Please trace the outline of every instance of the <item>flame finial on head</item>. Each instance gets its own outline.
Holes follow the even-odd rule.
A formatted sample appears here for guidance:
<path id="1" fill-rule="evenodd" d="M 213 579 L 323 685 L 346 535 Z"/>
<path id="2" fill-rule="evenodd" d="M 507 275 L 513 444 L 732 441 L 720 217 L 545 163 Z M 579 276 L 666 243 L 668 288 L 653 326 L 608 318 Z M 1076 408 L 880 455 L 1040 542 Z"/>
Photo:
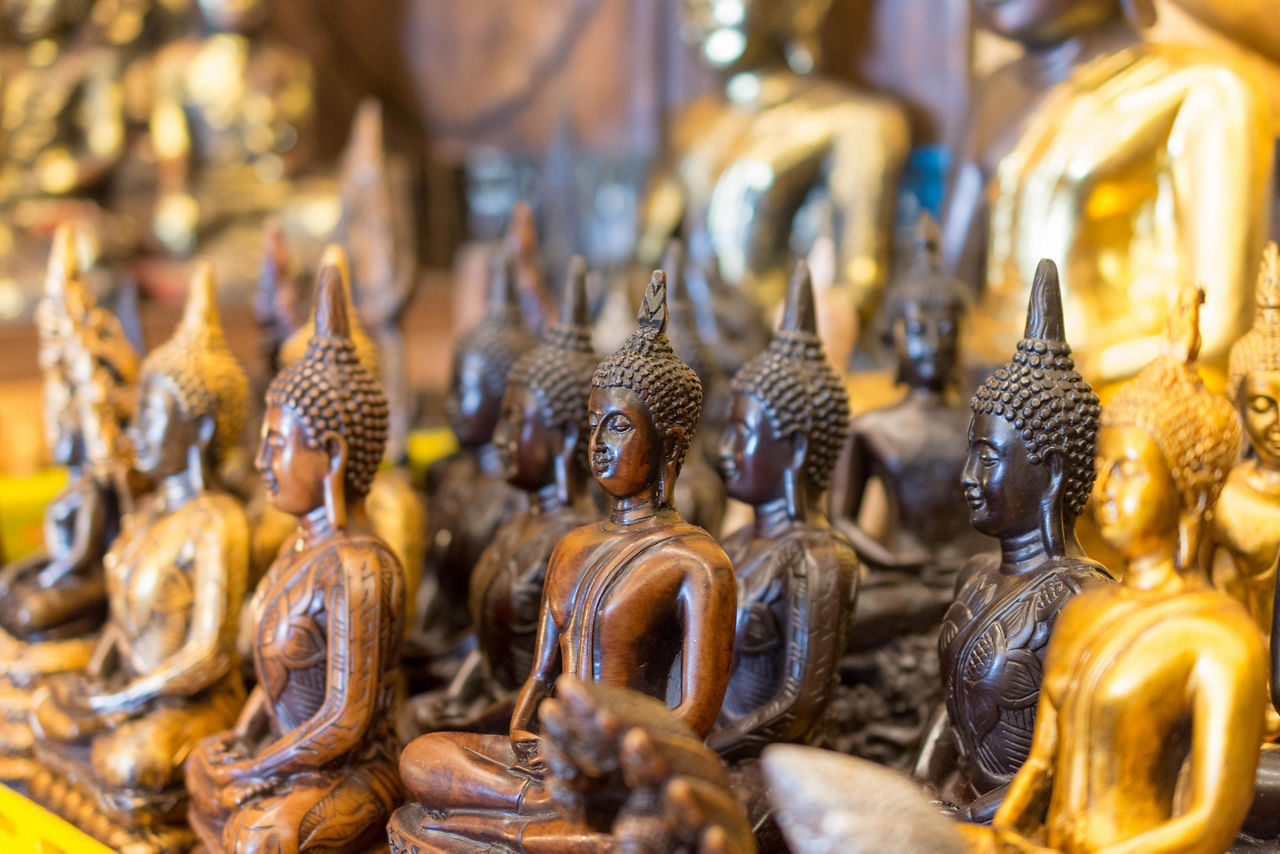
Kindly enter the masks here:
<path id="1" fill-rule="evenodd" d="M 1037 266 L 1029 298 L 1026 323 L 1023 338 L 1031 340 L 1037 340 L 1055 343 L 1066 343 L 1063 305 L 1058 270 L 1053 261 L 1046 258 L 1041 260 Z"/>
<path id="2" fill-rule="evenodd" d="M 664 270 L 655 270 L 652 274 L 639 308 L 637 318 L 637 331 L 646 330 L 653 330 L 661 334 L 665 333 L 668 319 L 667 294 L 667 278 Z"/>
<path id="3" fill-rule="evenodd" d="M 807 263 L 802 259 L 795 263 L 789 282 L 785 302 L 784 314 L 778 331 L 816 335 L 817 329 L 815 303 L 811 276 Z"/>

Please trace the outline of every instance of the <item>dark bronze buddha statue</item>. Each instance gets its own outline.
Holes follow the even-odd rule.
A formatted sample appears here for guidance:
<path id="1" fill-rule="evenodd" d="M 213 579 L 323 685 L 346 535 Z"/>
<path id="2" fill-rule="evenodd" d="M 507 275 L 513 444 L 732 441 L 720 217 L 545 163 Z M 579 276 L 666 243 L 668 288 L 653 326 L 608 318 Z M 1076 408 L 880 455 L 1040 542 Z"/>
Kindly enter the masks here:
<path id="1" fill-rule="evenodd" d="M 944 617 L 938 641 L 946 711 L 934 726 L 917 772 L 927 777 L 945 801 L 968 806 L 969 816 L 982 820 L 990 817 L 1030 749 L 1048 639 L 1060 610 L 1077 593 L 1111 581 L 1104 568 L 1086 557 L 1075 535 L 1075 523 L 1089 497 L 1094 478 L 1093 459 L 1100 407 L 1095 393 L 1076 370 L 1066 338 L 1056 267 L 1047 260 L 1041 262 L 1029 302 L 1025 332 L 1012 361 L 989 376 L 974 396 L 963 485 L 973 527 L 1000 540 L 1001 554 L 976 556 L 960 570 L 955 600 Z"/>
<path id="2" fill-rule="evenodd" d="M 389 407 L 375 376 L 363 366 L 353 341 L 341 269 L 331 260 L 320 269 L 313 335 L 305 355 L 278 375 L 267 391 L 267 408 L 257 460 L 276 508 L 299 518 L 294 540 L 281 550 L 250 604 L 255 624 L 253 656 L 258 683 L 233 728 L 200 741 L 187 763 L 191 826 L 208 850 L 362 850 L 382 837 L 386 820 L 402 797 L 393 720 L 402 685 L 398 674 L 405 596 L 403 574 L 392 551 L 373 533 L 363 504 L 384 453 Z"/>
<path id="3" fill-rule="evenodd" d="M 588 397 L 597 360 L 591 342 L 583 258 L 576 258 L 571 266 L 558 321 L 545 330 L 539 345 L 518 360 L 510 372 L 494 439 L 508 483 L 529 495 L 529 505 L 500 526 L 471 573 L 470 614 L 478 643 L 449 687 L 410 699 L 401 716 L 401 734 L 406 740 L 422 733 L 443 730 L 499 731 L 510 717 L 515 694 L 532 668 L 543 586 L 551 552 L 563 536 L 597 517 L 587 491 Z"/>
<path id="4" fill-rule="evenodd" d="M 644 297 L 635 334 L 597 368 L 591 383 L 589 458 L 593 474 L 613 503 L 607 520 L 571 531 L 558 543 L 548 565 L 533 668 L 517 699 L 508 736 L 438 733 L 421 736 L 401 755 L 401 775 L 417 803 L 396 812 L 389 832 L 426 848 L 464 844 L 462 840 L 536 850 L 564 850 L 576 835 L 608 829 L 611 818 L 592 811 L 565 827 L 546 783 L 546 761 L 541 738 L 533 733 L 536 712 L 562 673 L 605 686 L 630 688 L 659 699 L 699 738 L 712 729 L 723 699 L 731 664 L 736 591 L 733 570 L 721 547 L 703 530 L 684 522 L 672 501 L 678 475 L 697 426 L 703 396 L 695 373 L 676 357 L 665 334 L 667 315 L 664 273 L 656 270 Z"/>

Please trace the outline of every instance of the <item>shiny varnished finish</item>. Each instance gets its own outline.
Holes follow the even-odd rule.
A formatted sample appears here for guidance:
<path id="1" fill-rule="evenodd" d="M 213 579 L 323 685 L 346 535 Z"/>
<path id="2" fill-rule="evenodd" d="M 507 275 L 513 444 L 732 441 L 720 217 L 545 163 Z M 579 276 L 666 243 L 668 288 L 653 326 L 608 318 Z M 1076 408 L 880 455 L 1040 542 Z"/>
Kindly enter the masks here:
<path id="1" fill-rule="evenodd" d="M 398 670 L 405 597 L 403 574 L 391 550 L 372 533 L 362 505 L 384 453 L 389 408 L 374 375 L 362 364 L 352 338 L 340 268 L 331 252 L 320 270 L 313 337 L 304 356 L 272 381 L 257 462 L 276 508 L 299 518 L 300 526 L 266 575 L 252 601 L 254 669 L 258 682 L 234 728 L 200 741 L 187 762 L 186 781 L 191 793 L 190 822 L 201 842 L 211 850 L 359 850 L 381 837 L 386 820 L 403 795 L 394 764 L 398 748 L 392 725 L 402 687 Z"/>
<path id="2" fill-rule="evenodd" d="M 33 795 L 111 845 L 143 851 L 175 850 L 191 843 L 182 821 L 186 798 L 180 763 L 198 739 L 230 724 L 245 696 L 234 665 L 236 626 L 244 592 L 248 558 L 248 524 L 240 503 L 217 488 L 216 469 L 227 449 L 238 439 L 245 410 L 246 378 L 225 344 L 217 315 L 211 271 L 205 265 L 193 279 L 187 309 L 174 337 L 147 357 L 142 366 L 139 407 L 131 435 L 137 469 L 156 481 L 156 489 L 127 520 L 104 561 L 110 618 L 85 671 L 52 676 L 38 693 L 32 718 L 37 758 L 44 769 L 30 782 Z"/>
<path id="3" fill-rule="evenodd" d="M 410 744 L 401 757 L 401 776 L 419 803 L 398 811 L 391 830 L 418 840 L 424 848 L 444 846 L 451 835 L 479 842 L 531 845 L 550 851 L 573 851 L 573 835 L 610 824 L 593 814 L 566 827 L 553 805 L 553 793 L 544 785 L 546 761 L 541 739 L 530 732 L 538 706 L 552 694 L 554 682 L 561 673 L 606 686 L 629 688 L 659 699 L 698 737 L 711 730 L 723 700 L 732 654 L 735 589 L 732 566 L 708 533 L 684 522 L 671 502 L 679 470 L 697 425 L 702 395 L 696 375 L 675 357 L 666 336 L 665 276 L 655 271 L 641 308 L 637 332 L 595 370 L 590 401 L 590 465 L 597 482 L 612 498 L 609 520 L 574 530 L 560 541 L 549 561 L 533 670 L 522 688 L 511 719 L 509 737 L 440 733 L 423 736 Z"/>
<path id="4" fill-rule="evenodd" d="M 1056 268 L 1047 260 L 1041 263 L 1029 304 L 1024 335 L 1011 362 L 988 378 L 975 395 L 963 484 L 973 526 L 1000 541 L 1001 553 L 973 558 L 960 572 L 955 599 L 943 619 L 938 639 L 946 718 L 936 723 L 920 769 L 950 802 L 966 805 L 975 818 L 988 818 L 1029 752 L 1048 641 L 1063 604 L 1083 590 L 1109 582 L 1103 567 L 1085 557 L 1075 535 L 1075 522 L 1085 505 L 1094 477 L 1092 461 L 1099 411 L 1098 399 L 1076 370 L 1067 341 Z M 952 762 L 943 747 L 949 740 L 957 756 Z"/>
<path id="5" fill-rule="evenodd" d="M 1204 282 L 1208 299 L 1204 318 L 1205 360 L 1221 370 L 1232 342 L 1248 327 L 1250 274 L 1267 229 L 1274 141 L 1267 97 L 1229 55 L 1142 41 L 1137 29 L 1154 20 L 1151 0 L 1010 0 L 997 4 L 973 0 L 977 22 L 1026 46 L 1025 55 L 991 74 L 978 88 L 949 188 L 944 232 L 947 261 L 960 276 L 984 292 L 974 315 L 972 352 L 985 363 L 995 363 L 1017 340 L 1022 305 L 1038 259 L 1049 256 L 1061 265 L 1067 319 L 1088 378 L 1110 382 L 1131 376 L 1159 352 L 1161 323 L 1169 308 L 1166 281 Z"/>

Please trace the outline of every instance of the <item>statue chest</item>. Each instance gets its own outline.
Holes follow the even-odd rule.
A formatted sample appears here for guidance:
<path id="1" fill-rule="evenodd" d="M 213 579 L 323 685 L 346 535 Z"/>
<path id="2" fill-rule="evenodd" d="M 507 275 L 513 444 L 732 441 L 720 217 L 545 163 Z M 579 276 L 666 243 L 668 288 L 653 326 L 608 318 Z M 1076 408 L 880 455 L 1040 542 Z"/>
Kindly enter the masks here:
<path id="1" fill-rule="evenodd" d="M 107 581 L 111 622 L 121 633 L 131 667 L 140 674 L 154 668 L 179 649 L 185 641 L 193 615 L 194 584 L 197 544 L 191 537 L 190 520 L 182 513 L 154 516 L 143 512 L 121 532 L 104 562 Z"/>
<path id="2" fill-rule="evenodd" d="M 253 604 L 258 626 L 254 646 L 255 669 L 260 683 L 272 701 L 273 716 L 283 731 L 295 728 L 313 716 L 323 704 L 326 691 L 329 644 L 328 629 L 328 609 L 318 567 L 276 564 L 263 587 L 264 595 Z"/>
<path id="3" fill-rule="evenodd" d="M 1214 538 L 1236 558 L 1240 570 L 1252 576 L 1270 572 L 1275 565 L 1277 549 L 1280 549 L 1280 494 L 1260 490 L 1251 482 L 1245 466 L 1233 470 L 1215 508 L 1214 523 Z"/>

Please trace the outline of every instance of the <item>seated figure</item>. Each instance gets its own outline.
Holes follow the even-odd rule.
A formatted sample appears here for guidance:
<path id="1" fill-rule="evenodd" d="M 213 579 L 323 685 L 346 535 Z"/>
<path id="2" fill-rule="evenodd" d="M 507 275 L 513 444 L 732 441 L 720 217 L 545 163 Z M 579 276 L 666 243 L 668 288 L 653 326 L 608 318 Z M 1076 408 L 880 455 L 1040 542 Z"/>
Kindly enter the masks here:
<path id="1" fill-rule="evenodd" d="M 988 820 L 1029 751 L 1047 646 L 1061 607 L 1082 591 L 1108 583 L 1106 569 L 1086 557 L 1075 535 L 1075 522 L 1087 502 L 1095 475 L 1092 464 L 1099 409 L 1097 397 L 1075 368 L 1067 341 L 1056 269 L 1047 259 L 1041 263 L 1029 303 L 1024 335 L 1011 362 L 987 378 L 974 397 L 963 485 L 973 527 L 1000 540 L 1000 553 L 975 557 L 960 570 L 955 599 L 942 621 L 938 643 L 946 712 L 936 720 L 917 770 L 947 802 L 967 807 L 970 818 Z"/>
<path id="2" fill-rule="evenodd" d="M 55 461 L 68 469 L 68 483 L 45 509 L 43 550 L 0 568 L 0 779 L 26 779 L 37 770 L 31 759 L 30 701 L 37 679 L 49 673 L 82 669 L 88 662 L 97 634 L 106 616 L 106 590 L 101 561 L 116 535 L 129 499 L 123 480 L 128 460 L 116 441 L 123 417 L 122 393 L 136 378 L 137 362 L 131 348 L 118 346 L 124 337 L 115 318 L 93 304 L 92 296 L 79 279 L 71 229 L 63 227 L 55 237 L 47 281 L 47 293 L 38 310 L 46 439 Z"/>
<path id="3" fill-rule="evenodd" d="M 533 668 L 520 693 L 510 723 L 510 735 L 426 734 L 410 744 L 401 756 L 400 773 L 416 803 L 396 812 L 389 831 L 428 851 L 475 842 L 536 850 L 588 831 L 608 829 L 608 817 L 593 811 L 566 825 L 554 808 L 540 738 L 532 732 L 538 705 L 552 694 L 555 679 L 563 673 L 601 685 L 631 688 L 663 701 L 697 737 L 705 737 L 714 724 L 723 699 L 732 659 L 736 589 L 732 567 L 721 548 L 705 531 L 683 521 L 672 501 L 675 483 L 698 422 L 702 396 L 697 376 L 675 356 L 666 335 L 665 275 L 656 270 L 645 293 L 635 334 L 595 370 L 589 402 L 591 436 L 589 450 L 592 473 L 613 501 L 608 520 L 571 531 L 557 545 L 548 565 Z"/>
<path id="4" fill-rule="evenodd" d="M 1185 287 L 1171 316 L 1169 350 L 1118 391 L 1102 412 L 1093 507 L 1103 538 L 1124 557 L 1123 583 L 1084 590 L 1062 609 L 1049 645 L 1030 753 L 1011 785 L 990 829 L 966 826 L 974 851 L 1156 851 L 1223 852 L 1231 846 L 1251 803 L 1267 680 L 1265 656 L 1259 633 L 1241 604 L 1203 584 L 1200 545 L 1207 510 L 1212 508 L 1239 450 L 1240 430 L 1230 404 L 1206 389 L 1193 364 L 1199 345 L 1198 311 L 1203 291 Z"/>
<path id="5" fill-rule="evenodd" d="M 838 678 L 838 666 L 847 644 L 860 572 L 858 558 L 850 542 L 829 524 L 821 502 L 848 426 L 848 404 L 843 386 L 826 361 L 816 327 L 812 287 L 806 265 L 800 261 L 790 283 L 784 318 L 769 348 L 745 364 L 732 379 L 729 420 L 721 440 L 721 472 L 730 496 L 753 506 L 754 522 L 727 537 L 724 545 L 739 579 L 738 619 L 733 666 L 717 726 L 707 743 L 727 759 L 754 757 L 767 743 L 808 741 L 823 720 Z"/>
<path id="6" fill-rule="evenodd" d="M 510 372 L 494 439 L 509 483 L 527 493 L 530 503 L 499 528 L 492 542 L 481 555 L 471 577 L 470 608 L 478 645 L 447 689 L 422 694 L 408 701 L 399 721 L 405 739 L 436 730 L 499 731 L 510 717 L 515 693 L 531 670 L 543 587 L 551 551 L 565 534 L 597 518 L 587 493 L 587 400 L 597 360 L 591 342 L 583 259 L 575 258 L 567 281 L 559 321 L 548 326 L 538 347 L 520 358 Z"/>
<path id="7" fill-rule="evenodd" d="M 304 356 L 279 374 L 267 391 L 267 410 L 256 464 L 266 477 L 274 507 L 299 518 L 299 528 L 262 581 L 250 605 L 254 618 L 253 658 L 258 682 L 233 729 L 201 740 L 187 762 L 187 786 L 191 793 L 190 824 L 201 842 L 211 851 L 360 851 L 383 838 L 385 823 L 403 795 L 396 770 L 395 705 L 400 694 L 399 655 L 403 636 L 404 580 L 393 553 L 372 531 L 362 504 L 384 453 L 389 409 L 375 376 L 363 366 L 352 338 L 340 267 L 331 255 L 320 271 L 313 337 Z"/>
<path id="8" fill-rule="evenodd" d="M 105 559 L 109 618 L 86 671 L 51 676 L 37 693 L 31 719 L 40 771 L 29 784 L 33 796 L 114 847 L 137 846 L 136 850 L 166 850 L 189 843 L 180 763 L 200 738 L 232 724 L 245 696 L 234 661 L 237 618 L 243 599 L 248 557 L 248 528 L 242 505 L 218 488 L 214 475 L 224 453 L 239 437 L 246 404 L 247 380 L 225 343 L 218 320 L 211 271 L 204 264 L 193 280 L 184 316 L 173 338 L 150 354 L 142 365 L 139 406 L 132 434 L 137 470 L 155 480 L 155 491 L 127 519 Z"/>

